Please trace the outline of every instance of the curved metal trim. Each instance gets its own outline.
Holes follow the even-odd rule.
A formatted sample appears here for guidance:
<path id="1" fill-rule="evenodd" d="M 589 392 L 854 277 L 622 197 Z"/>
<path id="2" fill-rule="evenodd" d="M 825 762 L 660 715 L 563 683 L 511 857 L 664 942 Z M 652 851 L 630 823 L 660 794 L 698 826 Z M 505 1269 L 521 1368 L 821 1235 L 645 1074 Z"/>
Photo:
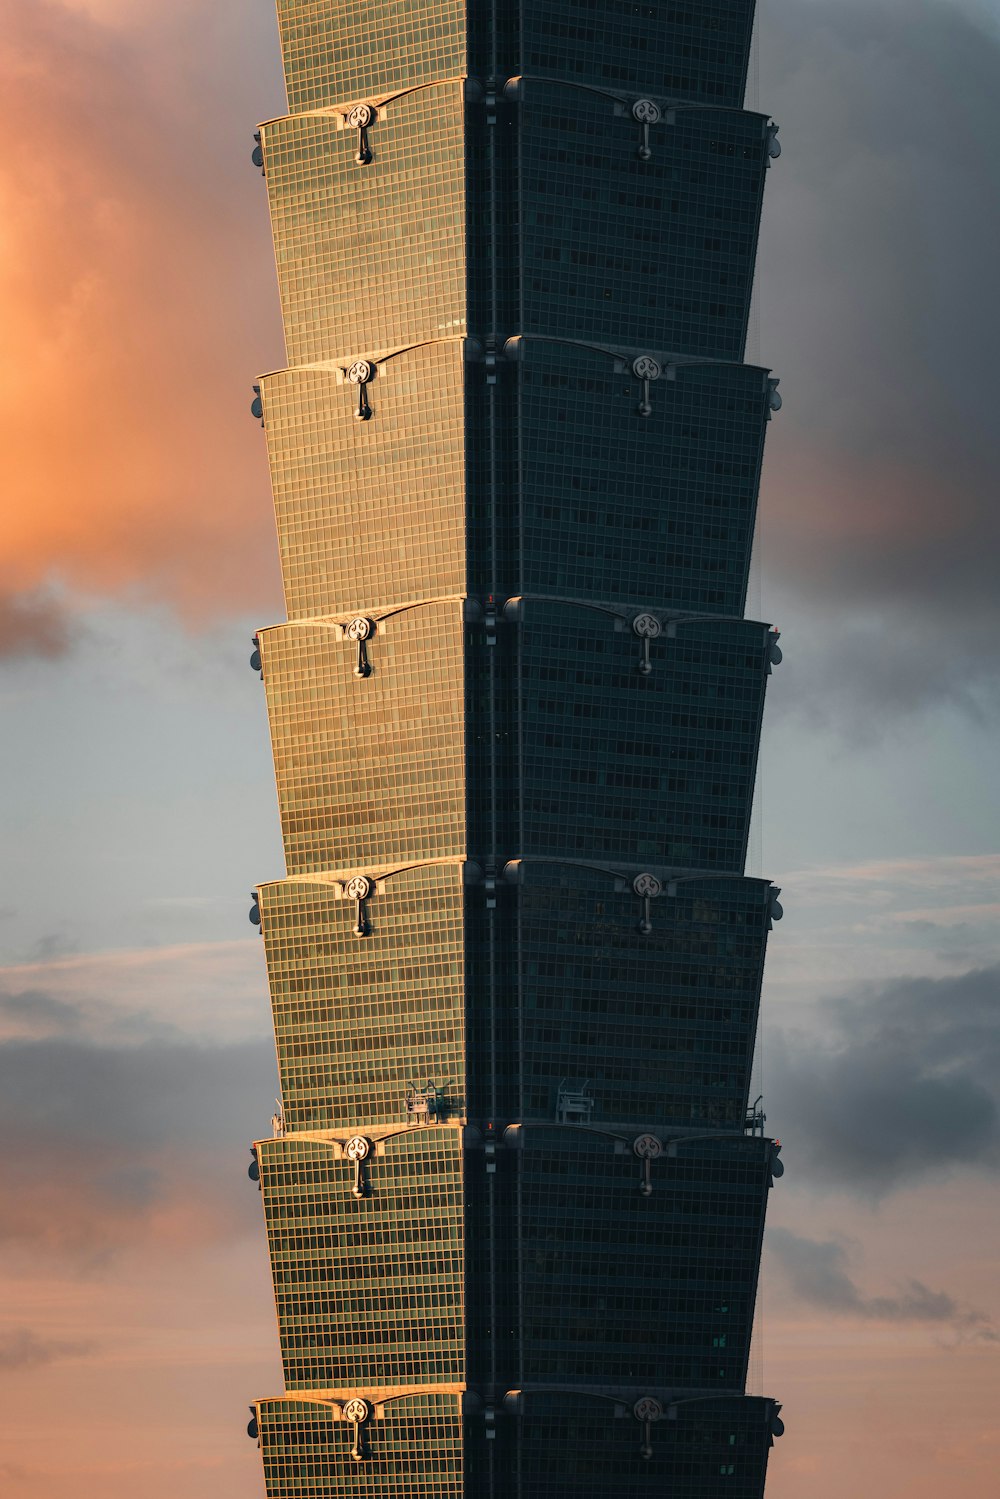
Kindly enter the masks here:
<path id="1" fill-rule="evenodd" d="M 687 355 L 635 346 L 611 346 L 584 340 L 534 333 L 516 333 L 509 336 L 504 343 L 502 352 L 507 359 L 515 361 L 520 357 L 519 344 L 528 341 L 556 344 L 585 349 L 627 362 L 639 356 L 653 354 L 663 367 L 665 379 L 671 379 L 670 370 L 698 366 L 714 366 L 758 371 L 767 378 L 771 373 L 771 368 L 747 363 L 739 360 L 714 359 L 705 356 Z"/>
<path id="2" fill-rule="evenodd" d="M 508 860 L 502 871 L 506 883 L 521 884 L 520 870 L 525 865 L 550 865 L 585 868 L 628 882 L 637 874 L 648 871 L 657 875 L 664 884 L 664 895 L 671 895 L 669 885 L 712 880 L 736 881 L 762 886 L 769 890 L 777 888 L 770 879 L 725 871 L 705 870 L 653 864 L 635 864 L 616 868 L 586 860 L 537 856 Z"/>
<path id="3" fill-rule="evenodd" d="M 473 878 L 463 878 L 463 884 L 479 882 L 474 876 L 477 870 L 481 879 L 482 871 L 477 862 L 458 856 L 448 856 L 433 859 L 417 860 L 403 865 L 383 866 L 366 864 L 363 868 L 326 870 L 286 876 L 281 879 L 262 882 L 256 888 L 262 890 L 292 884 L 325 884 L 334 887 L 343 887 L 352 876 L 359 873 L 366 874 L 378 883 L 414 869 L 437 867 L 453 867 L 473 871 Z M 345 898 L 338 889 L 335 899 Z"/>
<path id="4" fill-rule="evenodd" d="M 511 104 L 519 102 L 520 87 L 526 83 L 541 83 L 574 89 L 608 99 L 627 107 L 640 98 L 649 98 L 661 106 L 665 116 L 670 113 L 687 112 L 706 112 L 720 114 L 734 114 L 762 121 L 767 125 L 773 123 L 771 115 L 737 106 L 719 105 L 661 95 L 648 91 L 642 94 L 609 89 L 600 86 L 547 75 L 521 74 L 512 76 L 504 83 L 502 91 L 505 99 Z M 662 123 L 672 123 L 665 117 Z"/>
<path id="5" fill-rule="evenodd" d="M 769 633 L 778 633 L 770 622 L 750 619 L 743 615 L 711 613 L 643 605 L 628 605 L 568 596 L 533 594 L 514 595 L 505 601 L 503 611 L 509 622 L 517 622 L 519 609 L 523 604 L 538 603 L 561 605 L 605 613 L 629 621 L 638 612 L 651 612 L 670 626 L 716 622 L 721 623 L 744 624 L 762 629 Z M 507 612 L 509 606 L 513 606 L 511 613 Z"/>
<path id="6" fill-rule="evenodd" d="M 480 83 L 473 75 L 461 74 L 447 78 L 433 80 L 384 94 L 373 93 L 365 96 L 270 118 L 258 124 L 258 130 L 264 131 L 267 127 L 288 121 L 325 117 L 332 118 L 339 117 L 341 122 L 338 128 L 345 128 L 343 121 L 352 108 L 360 104 L 372 104 L 380 111 L 388 104 L 412 94 L 457 83 Z"/>
<path id="7" fill-rule="evenodd" d="M 359 616 L 359 609 L 354 609 L 331 615 L 314 616 L 286 621 L 258 629 L 258 635 L 267 635 L 274 632 L 291 628 L 300 629 L 307 628 L 343 630 L 344 625 L 359 617 L 371 619 L 377 627 L 380 623 L 397 615 L 427 606 L 452 602 L 463 604 L 467 596 L 462 594 L 449 594 L 403 602 L 379 609 L 372 609 Z"/>
<path id="8" fill-rule="evenodd" d="M 462 343 L 466 345 L 465 356 L 467 363 L 478 363 L 484 356 L 483 347 L 479 340 L 465 331 L 413 343 L 370 352 L 362 356 L 339 354 L 328 359 L 312 361 L 280 367 L 263 373 L 257 378 L 263 382 L 281 375 L 296 374 L 305 371 L 334 374 L 339 385 L 346 381 L 346 372 L 357 358 L 364 357 L 376 366 L 376 374 L 380 373 L 383 365 L 401 355 L 421 348 L 450 343 Z"/>

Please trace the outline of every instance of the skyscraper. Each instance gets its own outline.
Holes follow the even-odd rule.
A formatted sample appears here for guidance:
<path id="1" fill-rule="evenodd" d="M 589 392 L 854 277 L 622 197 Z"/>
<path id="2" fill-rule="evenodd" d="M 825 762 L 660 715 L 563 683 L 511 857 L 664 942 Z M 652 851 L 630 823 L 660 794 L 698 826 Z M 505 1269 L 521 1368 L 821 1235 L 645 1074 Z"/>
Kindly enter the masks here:
<path id="1" fill-rule="evenodd" d="M 772 884 L 743 875 L 766 679 L 780 654 L 774 629 L 743 617 L 764 436 L 778 393 L 769 371 L 743 362 L 763 181 L 778 147 L 773 123 L 742 108 L 753 0 L 278 0 L 290 114 L 261 126 L 254 156 L 267 181 L 289 367 L 261 378 L 252 407 L 266 429 L 289 621 L 255 637 L 272 737 L 287 876 L 254 891 L 271 988 L 282 1097 L 273 1137 L 253 1146 L 271 1254 L 286 1391 L 253 1404 L 269 1499 L 653 1499 L 758 1499 L 780 1407 L 744 1392 L 765 1206 L 780 1161 L 749 1094 L 766 934 L 780 911 Z"/>

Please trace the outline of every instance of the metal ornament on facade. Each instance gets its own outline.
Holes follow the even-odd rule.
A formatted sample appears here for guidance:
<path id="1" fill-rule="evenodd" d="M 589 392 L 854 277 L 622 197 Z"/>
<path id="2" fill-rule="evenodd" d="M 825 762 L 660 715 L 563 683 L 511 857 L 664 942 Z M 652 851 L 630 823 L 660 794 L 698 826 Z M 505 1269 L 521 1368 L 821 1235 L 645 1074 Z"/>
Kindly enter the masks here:
<path id="1" fill-rule="evenodd" d="M 640 142 L 637 153 L 640 160 L 647 161 L 651 159 L 652 153 L 649 142 L 649 126 L 658 122 L 661 118 L 661 110 L 659 105 L 651 99 L 639 99 L 632 105 L 632 116 L 641 126 Z"/>
<path id="2" fill-rule="evenodd" d="M 357 644 L 357 655 L 354 674 L 362 679 L 371 675 L 371 665 L 368 657 L 366 643 L 374 633 L 375 627 L 373 621 L 362 616 L 352 619 L 344 629 L 344 634 L 347 639 Z"/>
<path id="3" fill-rule="evenodd" d="M 633 1152 L 643 1163 L 643 1170 L 640 1180 L 639 1189 L 643 1196 L 649 1197 L 652 1192 L 652 1182 L 651 1165 L 653 1161 L 658 1160 L 663 1153 L 663 1145 L 660 1139 L 654 1134 L 646 1132 L 636 1138 L 633 1143 Z"/>
<path id="4" fill-rule="evenodd" d="M 652 413 L 652 405 L 650 399 L 650 384 L 660 379 L 662 372 L 660 364 L 656 359 L 648 355 L 643 355 L 634 359 L 632 365 L 632 372 L 642 383 L 642 396 L 637 410 L 642 417 L 649 417 Z"/>
<path id="5" fill-rule="evenodd" d="M 368 137 L 368 128 L 378 116 L 374 107 L 366 103 L 361 103 L 353 107 L 346 116 L 346 124 L 351 128 L 358 129 L 358 140 L 355 160 L 360 165 L 369 165 L 373 159 Z"/>
<path id="6" fill-rule="evenodd" d="M 663 1419 L 664 1411 L 661 1402 L 654 1398 L 649 1396 L 638 1399 L 633 1408 L 633 1412 L 637 1420 L 644 1425 L 644 1439 L 639 1451 L 644 1460 L 652 1459 L 653 1453 L 651 1434 L 651 1428 L 653 1424 Z"/>
<path id="7" fill-rule="evenodd" d="M 369 1402 L 361 1397 L 355 1397 L 346 1402 L 343 1408 L 343 1414 L 346 1420 L 350 1422 L 353 1428 L 351 1451 L 351 1459 L 358 1464 L 369 1457 L 364 1441 L 362 1428 L 368 1423 L 372 1414 L 372 1408 Z"/>
<path id="8" fill-rule="evenodd" d="M 366 1182 L 364 1164 L 368 1159 L 371 1153 L 371 1143 L 366 1137 L 358 1135 L 349 1139 L 344 1147 L 344 1156 L 355 1165 L 352 1189 L 353 1198 L 360 1200 L 366 1196 Z"/>
<path id="9" fill-rule="evenodd" d="M 648 1160 L 656 1159 L 662 1154 L 663 1148 L 662 1143 L 657 1136 L 650 1133 L 644 1133 L 636 1138 L 633 1144 L 634 1153 L 641 1159 Z"/>
<path id="10" fill-rule="evenodd" d="M 644 381 L 654 381 L 659 379 L 662 373 L 660 363 L 651 356 L 640 356 L 633 361 L 633 373 L 640 379 Z"/>
<path id="11" fill-rule="evenodd" d="M 662 632 L 662 625 L 656 616 L 648 612 L 642 612 L 634 617 L 632 624 L 633 632 L 642 640 L 642 651 L 639 663 L 639 672 L 644 675 L 649 675 L 652 670 L 649 647 L 650 641 L 659 638 Z"/>
<path id="12" fill-rule="evenodd" d="M 365 903 L 370 896 L 373 888 L 372 881 L 365 876 L 357 875 L 349 880 L 345 887 L 345 894 L 347 898 L 353 900 L 356 906 L 354 933 L 358 937 L 365 937 L 371 934 L 366 912 Z"/>
<path id="13" fill-rule="evenodd" d="M 372 411 L 367 394 L 367 386 L 375 375 L 375 368 L 369 360 L 359 359 L 354 361 L 348 369 L 347 380 L 358 388 L 358 404 L 355 410 L 355 419 L 361 421 L 368 421 L 372 415 Z"/>
<path id="14" fill-rule="evenodd" d="M 647 872 L 636 876 L 633 882 L 633 891 L 639 896 L 642 903 L 642 912 L 638 926 L 641 935 L 649 935 L 652 931 L 651 910 L 650 901 L 662 895 L 662 882 L 655 876 Z"/>
<path id="15" fill-rule="evenodd" d="M 656 1421 L 662 1419 L 664 1412 L 662 1404 L 654 1398 L 646 1396 L 637 1401 L 634 1407 L 634 1414 L 637 1419 L 644 1422 Z"/>

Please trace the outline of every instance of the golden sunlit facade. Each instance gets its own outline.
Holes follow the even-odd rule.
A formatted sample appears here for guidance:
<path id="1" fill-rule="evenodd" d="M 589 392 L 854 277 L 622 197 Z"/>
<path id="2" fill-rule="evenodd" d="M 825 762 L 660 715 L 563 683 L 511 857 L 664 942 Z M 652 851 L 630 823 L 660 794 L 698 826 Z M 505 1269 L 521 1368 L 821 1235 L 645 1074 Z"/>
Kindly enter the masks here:
<path id="1" fill-rule="evenodd" d="M 290 114 L 260 126 L 254 158 L 266 180 L 289 365 L 256 385 L 252 410 L 266 429 L 288 619 L 257 634 L 253 661 L 264 682 L 288 875 L 254 891 L 272 1000 L 282 1098 L 273 1137 L 254 1146 L 274 1281 L 286 1390 L 252 1406 L 269 1499 L 607 1499 L 760 1499 L 780 1406 L 745 1389 L 766 1199 L 782 1164 L 749 1093 L 766 939 L 780 911 L 774 886 L 744 873 L 765 690 L 780 653 L 773 628 L 743 617 L 765 432 L 779 401 L 771 372 L 743 362 L 763 184 L 778 147 L 773 122 L 741 107 L 754 10 L 750 0 L 642 6 L 611 0 L 278 1 Z"/>

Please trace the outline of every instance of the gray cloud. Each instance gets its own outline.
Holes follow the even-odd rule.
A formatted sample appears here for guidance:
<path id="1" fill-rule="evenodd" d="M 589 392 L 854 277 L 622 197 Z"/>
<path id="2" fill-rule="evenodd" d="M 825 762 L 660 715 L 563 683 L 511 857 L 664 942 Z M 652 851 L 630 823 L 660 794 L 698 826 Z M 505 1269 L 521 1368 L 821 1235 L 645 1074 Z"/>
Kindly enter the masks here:
<path id="1" fill-rule="evenodd" d="M 182 1044 L 150 1044 L 117 1049 L 60 1038 L 10 1043 L 0 1051 L 0 1131 L 19 1145 L 0 1159 L 0 1193 L 5 1203 L 0 1242 L 54 1250 L 88 1264 L 131 1244 L 155 1242 L 182 1250 L 252 1232 L 259 1228 L 259 1201 L 246 1177 L 249 1141 L 267 1129 L 275 1090 L 273 1049 L 264 1043 L 211 1047 Z"/>
<path id="2" fill-rule="evenodd" d="M 27 956 L 29 962 L 44 963 L 78 952 L 78 943 L 63 930 L 43 932 L 33 944 Z"/>
<path id="3" fill-rule="evenodd" d="M 932 1290 L 918 1280 L 909 1279 L 894 1296 L 865 1296 L 847 1271 L 848 1255 L 844 1246 L 834 1241 L 817 1241 L 802 1237 L 785 1228 L 775 1227 L 767 1231 L 767 1248 L 776 1255 L 791 1291 L 801 1299 L 835 1314 L 865 1319 L 906 1323 L 932 1323 L 948 1325 L 960 1338 L 988 1342 L 1000 1341 L 988 1316 L 961 1304 L 946 1292 Z"/>
<path id="4" fill-rule="evenodd" d="M 60 1340 L 39 1337 L 29 1329 L 22 1327 L 0 1332 L 0 1372 L 22 1372 L 34 1369 L 62 1359 L 84 1356 L 93 1351 L 94 1344 L 86 1341 Z"/>
<path id="5" fill-rule="evenodd" d="M 1000 703 L 995 655 L 1000 608 L 995 569 L 1000 530 L 995 478 L 1000 466 L 1000 426 L 995 419 L 1000 302 L 992 293 L 1000 231 L 1000 161 L 992 147 L 1000 68 L 1000 29 L 976 7 L 951 0 L 807 0 L 765 12 L 760 101 L 780 122 L 785 150 L 769 181 L 761 245 L 762 355 L 782 375 L 787 407 L 770 435 L 763 499 L 765 561 L 789 631 L 789 700 L 830 721 L 887 718 L 944 700 L 971 712 L 990 711 Z"/>
<path id="6" fill-rule="evenodd" d="M 71 647 L 71 633 L 69 617 L 64 607 L 46 591 L 24 593 L 0 593 L 0 659 L 30 657 L 51 659 L 65 654 Z"/>
<path id="7" fill-rule="evenodd" d="M 75 1007 L 43 991 L 33 989 L 8 993 L 0 993 L 0 1020 L 6 1020 L 37 1034 L 43 1035 L 52 1034 L 64 1035 L 78 1033 L 81 1023 L 80 1013 Z"/>
<path id="8" fill-rule="evenodd" d="M 811 1180 L 874 1197 L 927 1177 L 964 1167 L 997 1172 L 1000 1160 L 1000 966 L 939 980 L 905 979 L 828 1003 L 824 1010 L 825 1033 L 821 1037 L 785 1032 L 769 1040 L 769 1102 L 772 1119 L 781 1118 L 786 1132 L 785 1153 L 791 1167 L 799 1160 Z"/>
<path id="9" fill-rule="evenodd" d="M 18 1126 L 28 1139 L 57 1142 L 70 1137 L 80 1147 L 102 1149 L 126 1138 L 132 1148 L 190 1145 L 241 1139 L 256 1117 L 271 1118 L 274 1063 L 273 1048 L 264 1042 L 216 1047 L 165 1043 L 123 1048 L 78 1044 L 66 1038 L 10 1044 L 0 1051 L 0 1130 Z"/>

